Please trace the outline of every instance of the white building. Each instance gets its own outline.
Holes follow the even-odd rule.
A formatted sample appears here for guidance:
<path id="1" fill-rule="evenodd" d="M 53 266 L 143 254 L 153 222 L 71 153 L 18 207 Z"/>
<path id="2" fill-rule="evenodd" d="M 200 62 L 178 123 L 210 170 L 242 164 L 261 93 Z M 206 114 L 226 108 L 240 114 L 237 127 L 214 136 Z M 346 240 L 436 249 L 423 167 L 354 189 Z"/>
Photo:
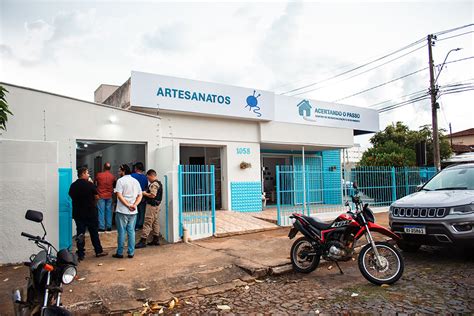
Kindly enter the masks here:
<path id="1" fill-rule="evenodd" d="M 168 222 L 162 217 L 162 227 L 167 227 L 168 241 L 180 241 L 180 222 L 197 238 L 213 235 L 213 208 L 245 212 L 262 210 L 262 191 L 268 197 L 268 204 L 276 204 L 276 165 L 310 165 L 334 174 L 323 180 L 325 185 L 340 185 L 341 148 L 353 147 L 353 135 L 379 131 L 377 111 L 364 108 L 282 96 L 257 89 L 228 86 L 132 71 L 132 77 L 120 87 L 102 85 L 95 92 L 96 100 L 110 105 L 89 102 L 0 82 L 8 90 L 7 99 L 14 116 L 9 117 L 8 128 L 0 137 L 0 226 L 0 262 L 14 262 L 24 260 L 33 250 L 31 245 L 19 235 L 21 231 L 40 232 L 40 227 L 23 219 L 26 209 L 39 209 L 45 213 L 45 223 L 51 241 L 62 246 L 69 246 L 72 235 L 71 213 L 67 190 L 76 177 L 76 166 L 87 165 L 94 175 L 105 161 L 110 161 L 115 172 L 119 164 L 143 161 L 146 167 L 156 169 L 163 183 L 166 175 L 168 196 L 162 207 L 168 209 Z M 324 203 L 330 203 L 339 197 L 321 196 Z M 22 249 L 13 253 L 10 249 Z"/>

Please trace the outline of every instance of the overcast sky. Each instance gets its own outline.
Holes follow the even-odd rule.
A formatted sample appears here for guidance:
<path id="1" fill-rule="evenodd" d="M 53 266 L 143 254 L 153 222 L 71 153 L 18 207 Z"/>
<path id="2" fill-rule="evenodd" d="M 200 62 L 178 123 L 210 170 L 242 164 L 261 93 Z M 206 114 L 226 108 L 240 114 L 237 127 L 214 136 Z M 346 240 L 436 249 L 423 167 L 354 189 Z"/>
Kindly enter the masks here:
<path id="1" fill-rule="evenodd" d="M 322 80 L 416 41 L 430 34 L 474 22 L 474 1 L 380 1 L 358 2 L 354 1 L 282 2 L 184 2 L 40 1 L 0 1 L 0 81 L 53 92 L 92 101 L 94 90 L 102 83 L 121 85 L 130 75 L 131 69 L 192 79 L 256 88 L 281 93 Z M 333 101 L 426 67 L 428 62 L 426 47 L 419 45 L 392 57 L 420 49 L 365 74 L 343 81 L 344 76 L 312 87 L 319 89 L 300 95 L 316 100 Z M 428 88 L 429 76 L 427 70 L 350 98 L 344 99 L 341 103 L 367 107 L 376 103 Z M 446 128 L 452 122 L 453 132 L 474 127 L 474 91 L 441 96 L 440 126 Z M 380 114 L 380 129 L 394 121 L 403 120 L 412 128 L 431 123 L 429 100 Z M 433 50 L 435 63 L 441 63 L 449 50 L 459 47 L 464 49 L 450 53 L 448 61 L 474 56 L 474 32 L 438 42 Z M 439 78 L 439 84 L 444 85 L 474 78 L 474 59 L 446 65 Z M 446 37 L 474 30 L 472 27 L 441 36 Z M 367 137 L 357 137 L 356 142 L 367 143 Z"/>

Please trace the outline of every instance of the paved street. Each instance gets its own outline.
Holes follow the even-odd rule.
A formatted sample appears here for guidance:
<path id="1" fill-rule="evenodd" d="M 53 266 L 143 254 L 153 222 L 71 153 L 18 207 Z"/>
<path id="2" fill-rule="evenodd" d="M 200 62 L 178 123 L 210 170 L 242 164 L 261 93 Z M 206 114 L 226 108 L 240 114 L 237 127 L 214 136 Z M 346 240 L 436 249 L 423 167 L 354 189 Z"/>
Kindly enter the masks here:
<path id="1" fill-rule="evenodd" d="M 425 248 L 417 254 L 405 254 L 406 264 L 405 274 L 399 282 L 389 287 L 380 287 L 370 284 L 361 276 L 355 261 L 341 264 L 346 275 L 339 275 L 336 267 L 329 270 L 327 265 L 308 275 L 304 275 L 291 273 L 283 276 L 266 278 L 263 282 L 253 283 L 224 293 L 207 296 L 198 296 L 182 299 L 178 308 L 166 313 L 188 315 L 205 313 L 214 314 L 219 312 L 224 314 L 261 313 L 293 314 L 298 313 L 321 314 L 348 313 L 418 313 L 427 314 L 472 313 L 474 309 L 474 261 L 462 254 L 455 254 L 451 251 L 429 248 Z M 219 309 L 217 305 L 227 305 L 231 309 L 227 311 Z"/>
<path id="2" fill-rule="evenodd" d="M 346 274 L 340 275 L 336 266 L 329 269 L 330 263 L 322 262 L 319 269 L 309 275 L 293 274 L 289 265 L 289 251 L 293 241 L 287 238 L 288 228 L 280 228 L 263 232 L 197 241 L 190 244 L 180 243 L 142 249 L 137 251 L 135 259 L 96 258 L 89 252 L 78 268 L 78 280 L 65 287 L 63 301 L 69 310 L 81 313 L 98 313 L 120 315 L 130 311 L 143 311 L 143 304 L 148 301 L 151 306 L 168 306 L 174 296 L 180 301 L 173 309 L 163 308 L 165 314 L 248 313 L 255 312 L 284 314 L 307 313 L 366 312 L 448 313 L 470 313 L 474 311 L 474 303 L 468 299 L 474 297 L 474 260 L 452 251 L 427 248 L 416 254 L 404 254 L 406 260 L 405 273 L 399 282 L 389 287 L 375 287 L 362 277 L 354 261 L 340 264 Z M 11 311 L 10 290 L 24 285 L 28 272 L 26 266 L 16 265 L 0 267 L 0 315 L 9 315 Z M 377 213 L 377 223 L 387 226 L 387 213 Z M 218 309 L 218 305 L 226 305 L 231 309 L 227 311 Z M 114 248 L 106 248 L 111 254 Z M 102 237 L 107 240 L 107 234 Z"/>

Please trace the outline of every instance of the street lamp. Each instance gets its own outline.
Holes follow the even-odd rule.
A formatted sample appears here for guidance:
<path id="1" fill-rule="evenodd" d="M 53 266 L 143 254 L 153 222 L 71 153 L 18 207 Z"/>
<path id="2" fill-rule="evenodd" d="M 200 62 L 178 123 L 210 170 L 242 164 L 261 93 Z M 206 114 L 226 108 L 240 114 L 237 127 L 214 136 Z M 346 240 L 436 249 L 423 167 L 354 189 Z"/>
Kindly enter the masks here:
<path id="1" fill-rule="evenodd" d="M 430 35 L 427 36 L 428 44 L 429 63 L 430 79 L 430 90 L 432 113 L 432 123 L 433 145 L 433 160 L 435 168 L 439 171 L 441 166 L 440 160 L 440 152 L 439 141 L 438 126 L 437 111 L 438 107 L 437 98 L 438 90 L 435 85 L 436 82 L 445 64 L 449 54 L 453 51 L 457 51 L 461 48 L 456 48 L 449 51 L 446 56 L 435 79 L 434 74 L 434 64 L 432 54 L 432 46 L 435 44 L 436 36 Z"/>
<path id="2" fill-rule="evenodd" d="M 435 79 L 435 84 L 436 84 L 440 74 L 443 69 L 443 68 L 450 53 L 454 51 L 458 51 L 462 49 L 463 48 L 454 48 L 456 49 L 451 49 L 447 54 L 442 64 L 441 65 L 441 66 Z"/>

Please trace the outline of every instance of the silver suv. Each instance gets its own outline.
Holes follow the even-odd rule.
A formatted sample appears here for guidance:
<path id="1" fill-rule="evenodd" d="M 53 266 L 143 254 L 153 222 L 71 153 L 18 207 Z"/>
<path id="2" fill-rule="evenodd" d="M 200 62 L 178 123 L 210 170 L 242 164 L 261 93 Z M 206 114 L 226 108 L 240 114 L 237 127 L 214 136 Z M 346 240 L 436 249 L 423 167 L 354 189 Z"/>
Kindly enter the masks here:
<path id="1" fill-rule="evenodd" d="M 394 202 L 390 207 L 389 221 L 391 229 L 403 237 L 397 244 L 403 251 L 417 251 L 421 245 L 461 245 L 474 248 L 474 163 L 448 167 L 436 175 L 416 192 Z"/>

